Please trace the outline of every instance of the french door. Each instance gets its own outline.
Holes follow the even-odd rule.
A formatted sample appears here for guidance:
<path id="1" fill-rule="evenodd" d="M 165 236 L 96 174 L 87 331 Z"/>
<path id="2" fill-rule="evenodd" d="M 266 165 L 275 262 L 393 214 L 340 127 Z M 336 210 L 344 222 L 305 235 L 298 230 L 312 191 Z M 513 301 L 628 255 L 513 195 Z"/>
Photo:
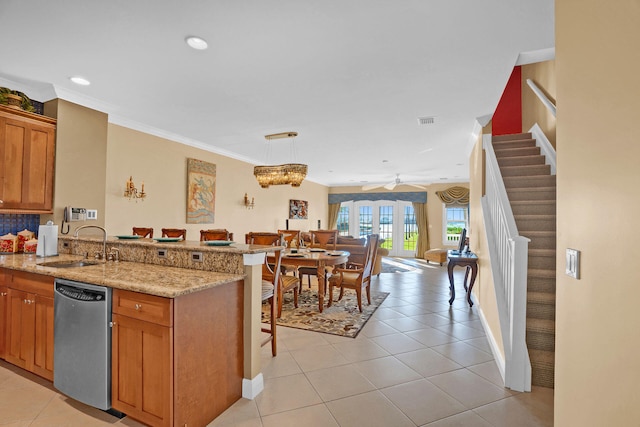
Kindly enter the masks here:
<path id="1" fill-rule="evenodd" d="M 401 201 L 359 201 L 357 202 L 346 202 L 341 205 L 348 206 L 353 215 L 349 215 L 350 222 L 349 227 L 355 237 L 365 237 L 371 234 L 379 234 L 380 239 L 385 239 L 381 246 L 388 249 L 390 256 L 407 257 L 415 257 L 415 247 L 417 239 L 417 228 L 412 203 Z"/>

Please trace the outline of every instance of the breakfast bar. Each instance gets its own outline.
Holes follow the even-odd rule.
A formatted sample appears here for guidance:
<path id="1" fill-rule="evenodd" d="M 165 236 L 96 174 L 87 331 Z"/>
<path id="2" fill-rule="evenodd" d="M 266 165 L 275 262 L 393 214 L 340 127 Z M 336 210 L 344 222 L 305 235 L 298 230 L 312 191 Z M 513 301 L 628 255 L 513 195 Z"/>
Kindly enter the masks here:
<path id="1" fill-rule="evenodd" d="M 167 243 L 146 239 L 127 241 L 110 237 L 106 239 L 91 237 L 76 238 L 60 236 L 58 257 L 41 258 L 31 254 L 0 255 L 0 287 L 8 289 L 8 296 L 24 292 L 36 292 L 39 288 L 50 299 L 54 277 L 113 288 L 112 329 L 112 407 L 146 424 L 162 426 L 205 425 L 242 397 L 253 398 L 262 391 L 263 385 L 260 363 L 260 346 L 261 266 L 270 247 L 236 244 L 224 247 L 212 247 L 199 242 L 184 241 Z M 101 251 L 104 243 L 111 253 L 118 253 L 119 261 L 95 260 L 84 255 Z M 52 379 L 51 366 L 41 376 Z M 9 298 L 9 310 L 15 299 L 17 308 L 22 300 Z M 53 332 L 53 318 L 45 326 Z M 12 352 L 11 343 L 7 342 L 7 357 Z"/>

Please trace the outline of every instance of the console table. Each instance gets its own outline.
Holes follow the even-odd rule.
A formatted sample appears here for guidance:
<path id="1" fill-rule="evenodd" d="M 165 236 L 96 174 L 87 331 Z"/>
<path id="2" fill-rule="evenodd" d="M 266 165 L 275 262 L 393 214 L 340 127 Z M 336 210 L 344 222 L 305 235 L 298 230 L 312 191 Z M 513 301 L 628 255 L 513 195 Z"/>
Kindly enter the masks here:
<path id="1" fill-rule="evenodd" d="M 477 264 L 478 260 L 478 256 L 471 252 L 448 251 L 448 273 L 450 285 L 450 290 L 451 296 L 448 303 L 451 305 L 455 298 L 455 290 L 453 274 L 453 270 L 455 266 L 459 266 L 466 267 L 466 270 L 463 284 L 467 295 L 467 300 L 470 307 L 474 305 L 471 299 L 471 293 L 477 274 L 478 268 Z M 469 277 L 469 272 L 471 272 L 471 276 L 469 284 L 467 286 L 467 281 Z"/>

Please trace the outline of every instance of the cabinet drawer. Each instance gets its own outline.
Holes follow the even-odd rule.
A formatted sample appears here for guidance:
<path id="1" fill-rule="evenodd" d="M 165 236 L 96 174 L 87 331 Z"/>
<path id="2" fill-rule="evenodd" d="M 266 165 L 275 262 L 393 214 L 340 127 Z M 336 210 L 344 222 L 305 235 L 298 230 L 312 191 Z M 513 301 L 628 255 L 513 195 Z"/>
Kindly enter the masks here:
<path id="1" fill-rule="evenodd" d="M 6 283 L 6 286 L 26 292 L 36 294 L 47 297 L 53 298 L 54 292 L 54 277 L 40 274 L 19 271 L 12 271 L 12 280 Z"/>
<path id="2" fill-rule="evenodd" d="M 113 293 L 112 312 L 134 318 L 166 326 L 172 326 L 173 316 L 173 299 L 117 289 L 114 289 Z"/>

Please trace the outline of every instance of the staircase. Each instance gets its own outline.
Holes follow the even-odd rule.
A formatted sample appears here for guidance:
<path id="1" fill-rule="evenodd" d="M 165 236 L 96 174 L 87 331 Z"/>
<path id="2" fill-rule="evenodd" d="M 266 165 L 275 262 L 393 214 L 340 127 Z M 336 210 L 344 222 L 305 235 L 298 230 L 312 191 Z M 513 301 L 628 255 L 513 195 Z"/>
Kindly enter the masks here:
<path id="1" fill-rule="evenodd" d="M 554 388 L 555 316 L 556 233 L 556 177 L 550 173 L 550 169 L 530 133 L 521 134 L 493 136 L 492 143 L 517 226 L 519 234 L 530 239 L 528 256 L 526 340 L 531 363 L 532 385 Z"/>

